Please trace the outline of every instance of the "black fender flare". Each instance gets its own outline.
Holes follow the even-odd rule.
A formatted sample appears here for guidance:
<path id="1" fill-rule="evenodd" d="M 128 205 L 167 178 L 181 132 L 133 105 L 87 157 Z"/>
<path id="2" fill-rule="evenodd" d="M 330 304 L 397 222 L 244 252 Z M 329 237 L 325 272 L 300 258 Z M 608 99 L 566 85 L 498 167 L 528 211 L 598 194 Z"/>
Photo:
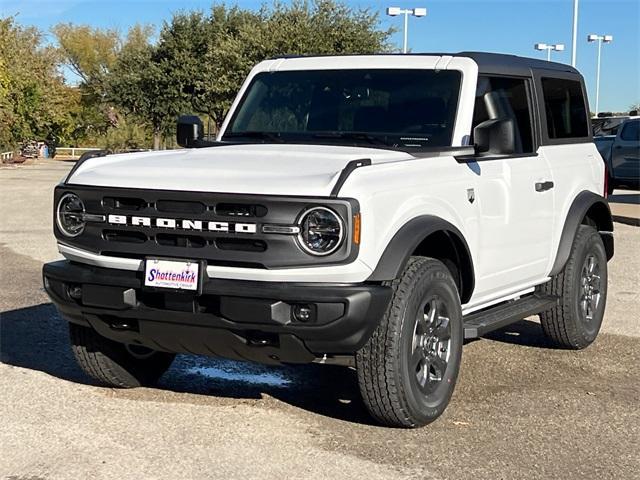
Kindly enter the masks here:
<path id="1" fill-rule="evenodd" d="M 569 258 L 574 239 L 577 233 L 579 227 L 587 214 L 591 212 L 590 216 L 595 223 L 598 230 L 603 240 L 608 260 L 612 258 L 614 253 L 614 244 L 612 232 L 614 228 L 610 208 L 606 198 L 590 191 L 583 191 L 577 195 L 568 211 L 564 224 L 554 264 L 549 275 L 553 276 L 561 272 Z"/>
<path id="2" fill-rule="evenodd" d="M 398 230 L 385 249 L 375 269 L 367 281 L 390 281 L 398 278 L 404 269 L 410 257 L 416 249 L 426 238 L 435 233 L 442 232 L 448 236 L 454 245 L 460 270 L 461 290 L 461 302 L 466 304 L 472 295 L 475 284 L 475 277 L 472 258 L 467 242 L 459 229 L 449 222 L 441 218 L 430 215 L 422 215 L 409 221 Z"/>

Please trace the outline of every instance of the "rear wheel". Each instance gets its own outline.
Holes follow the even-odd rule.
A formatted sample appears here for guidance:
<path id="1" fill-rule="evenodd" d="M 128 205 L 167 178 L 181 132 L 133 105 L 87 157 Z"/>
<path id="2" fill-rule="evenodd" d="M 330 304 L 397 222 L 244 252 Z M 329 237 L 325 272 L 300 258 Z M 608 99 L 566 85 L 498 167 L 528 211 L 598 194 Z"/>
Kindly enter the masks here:
<path id="1" fill-rule="evenodd" d="M 439 417 L 448 404 L 454 389 L 460 365 L 463 341 L 462 317 L 459 296 L 451 273 L 442 262 L 429 258 L 412 257 L 400 279 L 393 283 L 394 293 L 389 309 L 368 342 L 357 354 L 356 361 L 359 384 L 363 399 L 372 416 L 385 425 L 400 427 L 414 427 L 426 425 Z"/>
<path id="2" fill-rule="evenodd" d="M 580 225 L 573 244 L 569 259 L 563 270 L 542 288 L 545 294 L 559 296 L 559 305 L 539 315 L 545 335 L 560 347 L 575 349 L 582 349 L 591 344 L 596 338 L 601 326 L 605 309 L 607 293 L 607 257 L 600 234 L 591 226 Z"/>
<path id="3" fill-rule="evenodd" d="M 130 388 L 155 384 L 160 377 L 166 372 L 175 358 L 175 354 L 156 351 L 142 346 L 128 345 L 116 342 L 101 336 L 90 328 L 69 323 L 70 337 L 73 353 L 79 365 L 85 373 L 101 384 L 108 386 L 120 388 Z"/>

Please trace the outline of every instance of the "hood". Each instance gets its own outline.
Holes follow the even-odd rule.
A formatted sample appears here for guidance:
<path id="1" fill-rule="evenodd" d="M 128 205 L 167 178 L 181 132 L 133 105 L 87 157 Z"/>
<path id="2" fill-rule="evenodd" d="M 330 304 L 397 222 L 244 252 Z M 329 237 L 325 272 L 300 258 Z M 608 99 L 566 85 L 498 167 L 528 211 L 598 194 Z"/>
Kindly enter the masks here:
<path id="1" fill-rule="evenodd" d="M 350 160 L 370 159 L 373 164 L 411 159 L 408 153 L 368 148 L 316 145 L 272 144 L 252 144 L 248 145 L 233 145 L 194 149 L 187 149 L 111 155 L 90 159 L 83 163 L 68 180 L 68 184 L 129 188 L 236 193 L 285 195 L 328 196 L 341 171 Z"/>

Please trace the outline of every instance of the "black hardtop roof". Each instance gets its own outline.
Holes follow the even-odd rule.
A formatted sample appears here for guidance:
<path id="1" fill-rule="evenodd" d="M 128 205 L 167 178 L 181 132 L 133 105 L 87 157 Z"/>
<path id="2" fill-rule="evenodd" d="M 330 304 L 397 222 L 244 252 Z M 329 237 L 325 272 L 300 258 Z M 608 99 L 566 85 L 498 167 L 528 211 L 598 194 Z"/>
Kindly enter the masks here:
<path id="1" fill-rule="evenodd" d="M 511 75 L 530 76 L 532 70 L 543 70 L 579 74 L 576 69 L 568 65 L 560 63 L 509 54 L 482 52 L 467 52 L 449 53 L 435 52 L 413 53 L 404 54 L 402 53 L 381 53 L 373 55 L 385 56 L 388 55 L 394 56 L 398 55 L 421 56 L 442 56 L 446 55 L 456 57 L 466 57 L 474 60 L 478 65 L 480 73 L 506 74 Z M 283 55 L 275 58 L 300 58 L 309 57 L 340 56 L 342 55 Z M 367 55 L 343 55 L 346 56 L 369 56 Z"/>
<path id="2" fill-rule="evenodd" d="M 508 54 L 504 54 L 480 52 L 461 52 L 453 55 L 454 56 L 471 58 L 478 64 L 480 72 L 487 73 L 492 73 L 507 72 L 514 74 L 529 74 L 531 70 L 548 70 L 578 74 L 577 70 L 569 65 L 538 59 Z"/>

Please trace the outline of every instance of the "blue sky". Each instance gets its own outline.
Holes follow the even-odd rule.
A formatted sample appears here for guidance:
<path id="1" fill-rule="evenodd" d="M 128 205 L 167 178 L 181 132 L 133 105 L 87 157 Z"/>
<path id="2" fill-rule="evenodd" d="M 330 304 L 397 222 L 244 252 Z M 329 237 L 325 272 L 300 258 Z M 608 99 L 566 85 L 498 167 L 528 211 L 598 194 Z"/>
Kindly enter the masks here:
<path id="1" fill-rule="evenodd" d="M 495 51 L 542 58 L 544 53 L 533 50 L 533 43 L 565 43 L 566 51 L 553 53 L 553 60 L 570 63 L 571 53 L 572 0 L 450 0 L 372 1 L 346 0 L 350 5 L 369 8 L 380 13 L 381 26 L 401 25 L 401 19 L 383 16 L 386 6 L 415 7 L 428 7 L 428 17 L 419 19 L 411 18 L 409 28 L 410 48 L 416 52 L 452 52 L 466 50 Z M 640 102 L 640 0 L 580 0 L 578 67 L 587 80 L 592 108 L 595 103 L 595 77 L 597 46 L 586 42 L 587 33 L 614 35 L 613 44 L 603 45 L 600 110 L 624 111 L 633 103 Z M 58 22 L 84 23 L 96 26 L 117 28 L 125 30 L 134 23 L 150 23 L 160 26 L 174 11 L 195 9 L 208 10 L 212 0 L 0 0 L 0 16 L 18 14 L 19 21 L 46 30 Z M 244 8 L 257 9 L 263 2 L 259 0 L 240 0 L 226 4 L 237 4 Z M 400 47 L 402 42 L 401 31 L 392 39 Z"/>

